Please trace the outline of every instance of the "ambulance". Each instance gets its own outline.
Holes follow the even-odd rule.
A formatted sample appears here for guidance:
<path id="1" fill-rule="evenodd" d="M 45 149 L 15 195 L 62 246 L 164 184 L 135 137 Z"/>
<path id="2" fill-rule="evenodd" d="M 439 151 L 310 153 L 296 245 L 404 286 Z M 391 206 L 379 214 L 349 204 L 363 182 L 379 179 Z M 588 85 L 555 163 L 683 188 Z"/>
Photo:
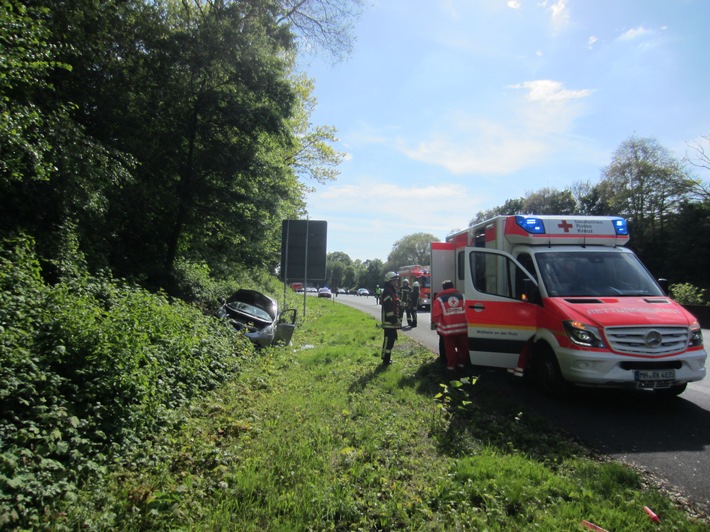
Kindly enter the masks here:
<path id="1" fill-rule="evenodd" d="M 448 236 L 445 242 L 431 242 L 431 275 L 433 292 L 440 290 L 443 280 L 451 280 L 465 296 L 471 364 L 506 368 L 515 376 L 531 376 L 546 393 L 560 394 L 572 386 L 649 389 L 659 395 L 676 396 L 686 389 L 687 383 L 704 379 L 706 357 L 701 328 L 693 316 L 668 296 L 632 251 L 624 246 L 630 239 L 626 220 L 618 217 L 580 216 L 512 216 L 499 216 Z"/>

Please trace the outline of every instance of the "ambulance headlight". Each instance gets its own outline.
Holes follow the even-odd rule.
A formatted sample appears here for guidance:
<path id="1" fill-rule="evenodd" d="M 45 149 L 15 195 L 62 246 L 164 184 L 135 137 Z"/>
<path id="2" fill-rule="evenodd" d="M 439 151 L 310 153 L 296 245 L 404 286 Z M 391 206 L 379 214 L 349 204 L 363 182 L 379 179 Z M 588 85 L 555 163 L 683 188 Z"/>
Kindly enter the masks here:
<path id="1" fill-rule="evenodd" d="M 606 347 L 598 328 L 576 321 L 568 320 L 563 322 L 564 329 L 567 335 L 573 343 L 587 347 L 602 348 Z"/>
<path id="2" fill-rule="evenodd" d="M 702 330 L 697 322 L 692 324 L 689 330 L 689 347 L 702 346 L 703 342 Z"/>

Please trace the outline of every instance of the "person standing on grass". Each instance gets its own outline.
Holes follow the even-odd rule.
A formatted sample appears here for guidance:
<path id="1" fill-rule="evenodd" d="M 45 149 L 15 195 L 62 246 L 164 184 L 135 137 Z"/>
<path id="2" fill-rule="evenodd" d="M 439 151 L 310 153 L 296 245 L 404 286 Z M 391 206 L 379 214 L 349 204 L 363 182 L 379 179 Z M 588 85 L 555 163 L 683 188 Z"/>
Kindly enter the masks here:
<path id="1" fill-rule="evenodd" d="M 391 363 L 391 353 L 397 337 L 397 329 L 401 328 L 400 307 L 400 300 L 397 293 L 397 287 L 399 280 L 399 276 L 394 272 L 389 272 L 385 274 L 385 284 L 381 296 L 381 325 L 384 331 L 384 335 L 382 351 L 382 363 L 386 365 Z"/>
<path id="2" fill-rule="evenodd" d="M 406 279 L 402 279 L 402 287 L 400 291 L 400 296 L 403 315 L 406 311 L 407 326 L 411 326 L 410 313 L 410 308 L 409 308 L 411 293 L 411 289 L 409 285 L 409 281 Z M 403 316 L 399 317 L 403 319 Z"/>
<path id="3" fill-rule="evenodd" d="M 442 283 L 443 290 L 438 293 L 433 303 L 432 314 L 431 318 L 437 329 L 437 333 L 443 337 L 447 362 L 447 371 L 465 367 L 468 356 L 468 326 L 465 308 L 465 299 L 462 293 L 455 289 L 452 281 L 447 280 Z"/>
<path id="4" fill-rule="evenodd" d="M 417 320 L 418 316 L 417 313 L 419 304 L 420 290 L 420 284 L 416 281 L 412 284 L 412 289 L 409 298 L 409 303 L 407 309 L 407 314 L 408 324 L 413 328 L 417 327 Z"/>

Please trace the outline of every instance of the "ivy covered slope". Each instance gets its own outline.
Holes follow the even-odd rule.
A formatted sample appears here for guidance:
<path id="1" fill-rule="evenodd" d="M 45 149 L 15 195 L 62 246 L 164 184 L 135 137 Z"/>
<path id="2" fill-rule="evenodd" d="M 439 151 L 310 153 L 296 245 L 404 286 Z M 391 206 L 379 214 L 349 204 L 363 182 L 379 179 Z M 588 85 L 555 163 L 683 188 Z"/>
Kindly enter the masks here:
<path id="1" fill-rule="evenodd" d="M 30 238 L 4 239 L 0 245 L 0 456 L 0 526 L 33 528 L 41 514 L 50 513 L 59 500 L 71 499 L 81 482 L 104 473 L 107 465 L 128 455 L 145 441 L 165 431 L 174 423 L 175 409 L 206 390 L 213 389 L 239 371 L 240 359 L 252 353 L 252 348 L 216 320 L 183 303 L 117 282 L 109 277 L 90 277 L 66 264 L 55 264 L 59 281 L 52 285 L 46 284 Z"/>

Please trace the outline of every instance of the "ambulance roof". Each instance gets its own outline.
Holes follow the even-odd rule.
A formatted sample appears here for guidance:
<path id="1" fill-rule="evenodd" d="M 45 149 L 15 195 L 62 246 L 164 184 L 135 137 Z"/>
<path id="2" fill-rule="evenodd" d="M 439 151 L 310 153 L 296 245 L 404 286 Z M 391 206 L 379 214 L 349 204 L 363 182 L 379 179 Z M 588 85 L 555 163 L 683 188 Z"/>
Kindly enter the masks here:
<path id="1" fill-rule="evenodd" d="M 504 231 L 506 240 L 512 244 L 551 245 L 561 245 L 578 244 L 616 246 L 626 244 L 629 239 L 627 224 L 625 219 L 618 217 L 596 216 L 567 216 L 551 215 L 537 216 L 518 215 L 505 217 L 505 224 Z"/>

